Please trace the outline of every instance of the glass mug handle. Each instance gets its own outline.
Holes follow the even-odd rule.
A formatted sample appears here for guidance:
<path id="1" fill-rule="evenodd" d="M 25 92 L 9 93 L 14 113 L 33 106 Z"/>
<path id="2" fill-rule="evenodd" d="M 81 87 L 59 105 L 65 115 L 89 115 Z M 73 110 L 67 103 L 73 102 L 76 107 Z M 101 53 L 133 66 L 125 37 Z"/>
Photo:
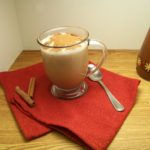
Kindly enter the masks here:
<path id="1" fill-rule="evenodd" d="M 94 39 L 88 39 L 88 50 L 90 46 L 92 46 L 96 47 L 96 50 L 101 50 L 102 51 L 102 55 L 99 60 L 100 61 L 96 64 L 96 68 L 92 70 L 89 71 L 89 69 L 87 75 L 85 76 L 88 76 L 92 74 L 100 68 L 105 60 L 107 56 L 107 49 L 106 45 L 102 42 Z"/>

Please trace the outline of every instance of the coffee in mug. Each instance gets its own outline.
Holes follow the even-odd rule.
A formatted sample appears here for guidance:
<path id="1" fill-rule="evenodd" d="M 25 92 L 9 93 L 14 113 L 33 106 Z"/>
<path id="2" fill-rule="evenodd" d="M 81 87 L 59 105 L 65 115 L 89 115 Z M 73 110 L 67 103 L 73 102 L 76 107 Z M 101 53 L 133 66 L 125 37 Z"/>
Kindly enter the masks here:
<path id="1" fill-rule="evenodd" d="M 51 86 L 51 91 L 53 95 L 59 98 L 68 99 L 70 99 L 78 97 L 82 95 L 87 91 L 87 87 L 88 87 L 85 81 L 84 80 L 88 73 L 88 45 L 90 44 L 90 40 L 88 39 L 89 35 L 88 31 L 84 29 L 77 27 L 59 27 L 57 28 L 51 29 L 46 31 L 39 35 L 38 40 L 37 40 L 41 47 L 41 53 L 42 55 L 46 73 L 48 77 L 53 84 L 52 88 Z M 100 49 L 102 49 L 103 53 L 102 57 L 99 63 L 100 64 L 102 64 L 102 61 L 105 59 L 106 55 L 106 49 L 105 45 L 100 42 L 93 40 L 99 44 Z M 100 65 L 98 65 L 97 70 L 99 66 Z"/>

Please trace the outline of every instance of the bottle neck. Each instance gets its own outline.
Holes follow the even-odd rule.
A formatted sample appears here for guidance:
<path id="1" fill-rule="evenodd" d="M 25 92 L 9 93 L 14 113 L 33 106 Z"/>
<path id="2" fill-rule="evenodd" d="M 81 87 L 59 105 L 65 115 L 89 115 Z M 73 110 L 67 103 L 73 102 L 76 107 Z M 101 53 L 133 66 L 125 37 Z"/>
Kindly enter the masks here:
<path id="1" fill-rule="evenodd" d="M 147 59 L 145 60 L 149 59 L 150 61 L 150 27 L 147 33 L 143 43 L 140 51 L 140 55 L 142 59 Z"/>

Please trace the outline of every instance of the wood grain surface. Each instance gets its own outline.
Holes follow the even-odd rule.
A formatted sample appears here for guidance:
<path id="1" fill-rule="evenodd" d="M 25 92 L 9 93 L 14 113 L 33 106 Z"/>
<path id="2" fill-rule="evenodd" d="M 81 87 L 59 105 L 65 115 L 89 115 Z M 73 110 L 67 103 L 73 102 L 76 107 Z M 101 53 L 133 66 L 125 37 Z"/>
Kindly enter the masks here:
<path id="1" fill-rule="evenodd" d="M 128 50 L 124 51 L 120 50 L 111 50 L 108 52 L 108 56 L 103 66 L 109 70 L 125 76 L 141 79 L 141 83 L 138 90 L 137 100 L 135 105 L 131 112 L 127 118 L 116 136 L 108 148 L 108 150 L 150 150 L 150 81 L 147 81 L 139 77 L 136 72 L 136 60 L 138 51 Z M 0 150 L 83 150 L 83 148 L 78 145 L 59 133 L 55 132 L 45 135 L 39 138 L 33 140 L 29 142 L 24 139 L 6 101 L 5 95 L 3 90 L 0 86 Z M 14 70 L 35 64 L 42 61 L 40 51 L 23 51 L 16 60 L 10 69 L 10 70 Z M 98 55 L 96 51 L 90 51 L 89 54 L 90 59 L 94 61 L 98 61 Z"/>

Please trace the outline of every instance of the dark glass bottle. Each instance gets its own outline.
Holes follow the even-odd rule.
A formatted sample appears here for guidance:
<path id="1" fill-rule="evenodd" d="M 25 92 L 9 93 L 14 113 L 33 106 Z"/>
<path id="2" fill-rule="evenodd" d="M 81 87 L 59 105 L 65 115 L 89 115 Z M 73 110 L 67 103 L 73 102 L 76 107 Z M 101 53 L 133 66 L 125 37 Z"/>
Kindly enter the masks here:
<path id="1" fill-rule="evenodd" d="M 137 59 L 136 69 L 138 74 L 143 78 L 150 81 L 150 27 L 149 29 L 143 43 L 139 53 Z"/>

